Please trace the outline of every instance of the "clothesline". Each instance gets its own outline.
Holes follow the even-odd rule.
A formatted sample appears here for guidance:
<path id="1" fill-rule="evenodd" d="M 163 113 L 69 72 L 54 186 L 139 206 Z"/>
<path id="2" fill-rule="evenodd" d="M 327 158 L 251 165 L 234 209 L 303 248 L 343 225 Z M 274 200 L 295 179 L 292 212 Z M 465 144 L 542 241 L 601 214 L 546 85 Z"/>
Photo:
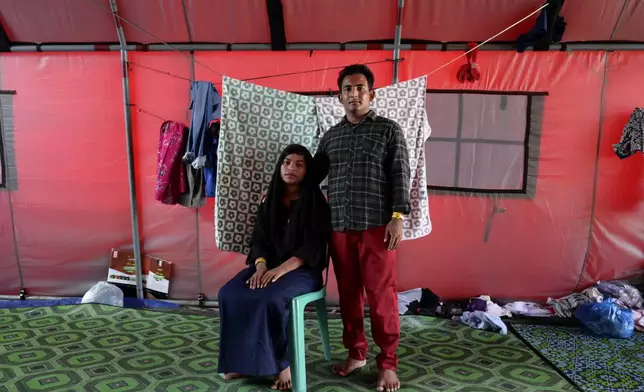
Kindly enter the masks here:
<path id="1" fill-rule="evenodd" d="M 224 75 L 218 72 L 204 64 L 193 58 L 195 57 L 185 53 L 171 45 L 165 42 L 158 37 L 139 26 L 132 22 L 122 17 L 115 13 L 113 13 L 111 9 L 103 5 L 100 0 L 89 0 L 99 7 L 108 12 L 120 20 L 130 25 L 143 33 L 148 35 L 164 45 L 168 46 L 168 47 L 198 64 L 211 71 L 223 77 Z"/>
<path id="2" fill-rule="evenodd" d="M 549 5 L 548 2 L 543 5 L 537 9 L 520 20 L 511 25 L 500 32 L 489 38 L 481 43 L 477 45 L 450 61 L 444 64 L 426 75 L 429 76 L 435 73 L 453 63 L 463 57 L 476 50 L 485 44 L 509 30 L 536 14 Z"/>
<path id="3" fill-rule="evenodd" d="M 165 122 L 167 119 L 141 108 L 137 107 L 135 104 L 131 104 L 130 106 L 135 108 L 137 112 L 146 114 L 152 116 Z"/>
<path id="4" fill-rule="evenodd" d="M 193 61 L 198 64 L 222 77 L 225 75 L 198 61 L 192 56 L 183 52 L 175 47 L 165 42 L 158 37 L 132 22 L 112 12 L 112 10 L 102 4 L 100 0 L 89 0 L 101 8 L 113 15 L 120 20 L 128 24 L 153 38 L 159 42 Z M 472 52 L 531 17 L 539 12 L 551 3 L 547 2 L 545 4 L 518 21 L 469 50 L 425 75 L 430 76 Z M 246 79 L 243 79 L 246 81 L 283 76 L 286 76 L 303 73 L 323 71 L 333 69 L 340 69 L 344 67 L 331 67 L 317 70 L 310 70 L 298 72 L 282 74 L 264 76 Z M 187 78 L 164 71 L 156 70 L 156 71 L 187 80 L 192 80 Z M 393 61 L 389 59 L 384 61 L 374 62 L 365 64 L 372 64 Z M 213 83 L 219 85 L 220 83 Z"/>
<path id="5" fill-rule="evenodd" d="M 183 80 L 192 82 L 193 81 L 189 78 L 184 77 L 170 72 L 161 70 L 147 66 L 141 64 L 136 62 L 128 61 L 129 66 L 134 66 L 149 70 L 155 72 L 166 75 Z"/>
<path id="6" fill-rule="evenodd" d="M 284 76 L 289 76 L 313 72 L 320 72 L 329 70 L 333 70 L 342 69 L 346 67 L 346 65 L 341 65 L 343 66 L 328 67 L 309 70 L 277 74 L 261 76 L 257 77 L 242 79 L 240 80 L 247 81 L 252 81 L 262 79 L 279 77 Z M 371 65 L 390 62 L 395 61 L 392 59 L 387 59 L 385 60 L 376 61 L 364 63 L 362 64 L 366 65 Z M 404 59 L 400 59 L 399 61 L 404 61 Z"/>
<path id="7" fill-rule="evenodd" d="M 313 69 L 284 73 L 260 76 L 249 78 L 239 79 L 245 81 L 252 81 L 256 80 L 280 77 L 285 76 L 290 76 L 314 72 L 321 72 L 329 70 L 335 70 L 344 68 L 346 65 L 341 66 L 327 67 L 323 68 Z M 147 66 L 142 64 L 130 61 L 129 64 L 131 65 L 176 78 L 188 81 L 193 81 L 189 78 L 166 71 Z M 371 65 L 383 63 L 393 62 L 395 60 L 389 59 L 384 60 L 376 61 L 364 63 L 366 65 Z M 217 85 L 221 85 L 221 82 L 211 82 Z M 403 59 L 397 61 L 404 61 L 404 57 Z"/>

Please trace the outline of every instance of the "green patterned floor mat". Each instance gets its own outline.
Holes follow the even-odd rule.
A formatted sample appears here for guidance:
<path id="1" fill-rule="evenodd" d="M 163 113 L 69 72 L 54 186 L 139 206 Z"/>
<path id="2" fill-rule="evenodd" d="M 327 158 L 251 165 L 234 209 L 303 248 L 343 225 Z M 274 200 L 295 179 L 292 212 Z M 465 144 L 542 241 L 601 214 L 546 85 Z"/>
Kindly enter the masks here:
<path id="1" fill-rule="evenodd" d="M 226 383 L 217 374 L 218 318 L 177 313 L 136 310 L 97 305 L 67 306 L 20 309 L 0 309 L 0 392 L 27 391 L 84 391 L 135 392 L 148 391 L 199 392 L 203 391 L 244 392 L 270 391 L 270 380 L 242 380 Z M 515 337 L 475 330 L 448 320 L 406 316 L 401 318 L 400 375 L 404 387 L 400 391 L 449 391 L 453 392 L 520 391 L 566 391 L 577 390 Z M 314 392 L 355 392 L 375 390 L 374 345 L 370 348 L 369 367 L 359 374 L 345 379 L 333 376 L 324 358 L 316 320 L 306 320 L 308 390 Z M 341 345 L 341 319 L 329 320 L 333 359 L 341 361 L 346 352 Z"/>
<path id="2" fill-rule="evenodd" d="M 630 339 L 609 339 L 597 337 L 576 328 L 540 325 L 524 325 L 514 324 L 513 327 L 517 334 L 538 351 L 581 389 L 588 392 L 606 391 L 611 392 L 644 392 L 644 333 L 636 332 Z"/>

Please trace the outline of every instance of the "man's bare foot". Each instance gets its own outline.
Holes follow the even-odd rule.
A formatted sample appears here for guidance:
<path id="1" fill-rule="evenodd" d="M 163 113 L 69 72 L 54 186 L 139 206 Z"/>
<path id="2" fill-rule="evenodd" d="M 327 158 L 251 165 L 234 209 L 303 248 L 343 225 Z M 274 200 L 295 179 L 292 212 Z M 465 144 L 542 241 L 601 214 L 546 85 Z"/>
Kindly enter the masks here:
<path id="1" fill-rule="evenodd" d="M 276 390 L 282 390 L 280 391 L 290 390 L 292 386 L 291 381 L 291 377 L 290 366 L 280 372 L 277 376 L 271 388 L 271 389 Z"/>
<path id="2" fill-rule="evenodd" d="M 227 373 L 223 375 L 224 380 L 228 380 L 227 381 L 236 379 L 244 377 L 240 374 L 234 373 Z"/>
<path id="3" fill-rule="evenodd" d="M 348 357 L 344 363 L 338 364 L 332 366 L 332 373 L 344 377 L 348 376 L 354 372 L 360 369 L 366 365 L 366 360 L 358 360 Z"/>
<path id="4" fill-rule="evenodd" d="M 400 384 L 399 380 L 395 371 L 391 370 L 388 370 L 380 370 L 378 379 L 377 390 L 379 392 L 391 392 L 396 391 L 400 389 Z"/>

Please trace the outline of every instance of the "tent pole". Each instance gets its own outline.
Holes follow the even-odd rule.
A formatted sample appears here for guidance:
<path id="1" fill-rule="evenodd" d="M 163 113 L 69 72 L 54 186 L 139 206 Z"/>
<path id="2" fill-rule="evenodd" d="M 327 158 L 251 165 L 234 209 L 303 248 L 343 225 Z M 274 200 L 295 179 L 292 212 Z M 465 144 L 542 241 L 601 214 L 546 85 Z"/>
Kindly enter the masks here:
<path id="1" fill-rule="evenodd" d="M 202 287 L 202 273 L 200 247 L 200 208 L 196 208 L 195 221 L 196 243 L 197 278 L 198 287 L 197 302 L 198 306 L 205 305 L 210 301 L 201 301 L 203 296 Z M 190 102 L 192 96 L 191 92 L 192 86 L 196 79 L 196 72 L 194 51 L 190 51 L 190 81 L 189 81 L 187 98 Z M 193 38 L 192 31 L 187 12 L 187 8 L 184 0 L 182 0 L 182 5 L 185 23 L 189 41 L 192 45 Z M 186 115 L 186 119 L 189 123 L 191 119 L 191 110 L 187 108 Z"/>
<path id="2" fill-rule="evenodd" d="M 156 43 L 152 44 L 131 44 L 124 46 L 128 52 L 153 51 L 233 51 L 271 51 L 271 44 L 226 44 L 208 43 L 174 44 L 170 46 Z M 99 52 L 120 51 L 121 46 L 112 44 L 11 44 L 10 51 L 16 53 L 43 52 Z M 336 44 L 318 43 L 295 43 L 286 45 L 286 51 L 338 51 L 395 50 L 396 45 L 391 43 L 373 43 L 357 42 L 355 43 Z M 568 42 L 550 45 L 548 51 L 644 51 L 644 43 L 632 42 Z M 398 49 L 417 52 L 432 51 L 453 51 L 462 52 L 467 50 L 467 43 L 449 42 L 451 43 L 402 43 L 398 45 Z M 516 52 L 516 44 L 512 42 L 491 42 L 480 47 L 478 51 L 507 51 Z M 533 48 L 528 48 L 526 52 L 534 51 Z"/>
<path id="3" fill-rule="evenodd" d="M 136 194 L 135 171 L 134 167 L 131 111 L 130 94 L 128 57 L 125 38 L 122 26 L 118 17 L 118 8 L 115 0 L 109 0 L 120 45 L 121 62 L 122 70 L 122 82 L 124 109 L 125 128 L 127 153 L 128 173 L 129 192 L 132 232 L 133 246 L 133 252 L 135 257 L 136 279 L 136 286 L 137 298 L 143 299 L 142 268 L 138 214 Z"/>
<path id="4" fill-rule="evenodd" d="M 392 84 L 395 84 L 399 82 L 399 74 L 400 52 L 400 48 L 402 37 L 402 23 L 404 4 L 404 0 L 398 0 L 397 21 L 394 40 L 393 59 L 393 71 Z"/>

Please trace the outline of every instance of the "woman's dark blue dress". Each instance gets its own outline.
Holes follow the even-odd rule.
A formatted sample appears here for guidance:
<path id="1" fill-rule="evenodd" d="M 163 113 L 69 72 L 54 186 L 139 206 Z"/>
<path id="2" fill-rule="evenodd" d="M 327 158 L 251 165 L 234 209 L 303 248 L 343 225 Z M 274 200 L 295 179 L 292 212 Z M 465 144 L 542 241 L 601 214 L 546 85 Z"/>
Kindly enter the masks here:
<path id="1" fill-rule="evenodd" d="M 247 376 L 262 376 L 275 375 L 289 366 L 288 339 L 287 333 L 290 309 L 290 299 L 320 289 L 322 284 L 322 272 L 326 265 L 326 222 L 308 222 L 308 224 L 319 224 L 319 238 L 307 238 L 307 243 L 290 244 L 285 235 L 282 241 L 273 241 L 275 237 L 266 232 L 271 227 L 278 227 L 285 234 L 291 221 L 293 209 L 284 208 L 277 214 L 269 214 L 266 205 L 262 203 L 257 215 L 250 253 L 247 261 L 249 267 L 241 271 L 221 288 L 218 296 L 220 315 L 220 346 L 218 368 L 218 373 L 236 373 Z M 274 268 L 293 256 L 301 257 L 305 262 L 303 266 L 282 276 L 281 278 L 265 287 L 251 290 L 247 282 L 256 270 L 254 262 L 258 257 L 266 257 L 268 270 Z M 267 219 L 280 220 L 267 225 Z M 325 204 L 319 208 L 328 208 Z"/>

